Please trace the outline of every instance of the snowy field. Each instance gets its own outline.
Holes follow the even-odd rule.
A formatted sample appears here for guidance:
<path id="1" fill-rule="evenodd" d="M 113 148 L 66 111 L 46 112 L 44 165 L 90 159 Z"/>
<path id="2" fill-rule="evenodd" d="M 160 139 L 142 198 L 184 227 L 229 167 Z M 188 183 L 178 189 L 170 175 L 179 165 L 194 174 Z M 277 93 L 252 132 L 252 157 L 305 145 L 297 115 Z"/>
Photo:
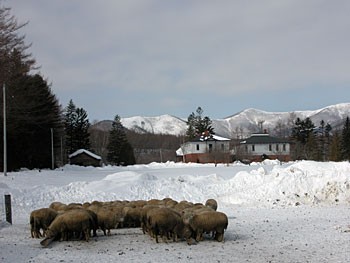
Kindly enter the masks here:
<path id="1" fill-rule="evenodd" d="M 268 160 L 263 163 L 219 165 L 182 164 L 178 163 L 156 163 L 123 167 L 108 166 L 99 168 L 68 166 L 55 170 L 38 170 L 9 173 L 6 178 L 0 173 L 0 262 L 176 262 L 350 262 L 350 164 L 346 162 L 337 163 L 329 162 L 324 163 L 308 161 L 286 163 L 281 165 L 277 162 Z M 160 199 L 170 197 L 178 201 L 184 200 L 203 203 L 210 198 L 218 200 L 218 210 L 227 214 L 229 221 L 224 243 L 208 239 L 191 246 L 184 241 L 164 243 L 157 243 L 138 228 L 112 230 L 112 236 L 104 237 L 102 231 L 88 242 L 80 241 L 53 242 L 48 248 L 42 248 L 40 244 L 41 239 L 34 239 L 30 237 L 29 215 L 32 210 L 48 206 L 52 201 L 60 201 L 64 203 L 119 200 Z M 3 199 L 5 194 L 11 194 L 12 202 L 13 226 L 5 222 Z"/>

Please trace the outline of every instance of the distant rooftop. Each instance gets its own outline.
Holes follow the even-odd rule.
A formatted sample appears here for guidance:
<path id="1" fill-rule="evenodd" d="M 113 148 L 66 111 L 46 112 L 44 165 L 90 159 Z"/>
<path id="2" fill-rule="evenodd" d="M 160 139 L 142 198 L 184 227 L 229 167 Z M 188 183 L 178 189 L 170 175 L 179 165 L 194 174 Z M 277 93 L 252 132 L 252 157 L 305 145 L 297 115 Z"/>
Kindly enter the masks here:
<path id="1" fill-rule="evenodd" d="M 267 133 L 254 133 L 256 134 L 252 134 L 251 137 L 241 141 L 240 143 L 243 144 L 261 144 L 278 143 L 289 143 L 289 140 L 285 138 L 272 137 Z"/>

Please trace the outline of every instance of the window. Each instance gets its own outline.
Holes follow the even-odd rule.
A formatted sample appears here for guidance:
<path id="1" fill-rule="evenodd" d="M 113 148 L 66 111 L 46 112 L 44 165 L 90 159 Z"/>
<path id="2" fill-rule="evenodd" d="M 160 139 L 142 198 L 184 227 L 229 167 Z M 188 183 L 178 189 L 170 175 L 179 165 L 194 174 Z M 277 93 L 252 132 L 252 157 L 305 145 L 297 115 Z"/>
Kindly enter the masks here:
<path id="1" fill-rule="evenodd" d="M 221 150 L 224 151 L 224 144 L 221 144 Z"/>
<path id="2" fill-rule="evenodd" d="M 283 144 L 283 151 L 286 151 L 286 144 Z"/>
<path id="3" fill-rule="evenodd" d="M 255 151 L 255 145 L 252 145 L 252 151 Z"/>
<path id="4" fill-rule="evenodd" d="M 273 145 L 269 144 L 269 149 L 270 153 L 272 150 L 272 146 Z"/>
<path id="5" fill-rule="evenodd" d="M 279 144 L 276 144 L 276 151 L 279 151 Z"/>
<path id="6" fill-rule="evenodd" d="M 196 145 L 196 150 L 199 151 L 199 144 Z"/>
<path id="7" fill-rule="evenodd" d="M 209 152 L 212 152 L 213 146 L 212 144 L 209 144 Z"/>

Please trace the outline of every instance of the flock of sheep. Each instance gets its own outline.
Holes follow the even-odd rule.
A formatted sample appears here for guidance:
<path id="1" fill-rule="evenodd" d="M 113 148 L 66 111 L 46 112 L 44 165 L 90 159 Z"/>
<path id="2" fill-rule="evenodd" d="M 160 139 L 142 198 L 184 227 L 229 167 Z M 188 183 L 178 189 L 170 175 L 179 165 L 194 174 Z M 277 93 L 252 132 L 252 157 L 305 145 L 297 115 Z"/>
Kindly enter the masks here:
<path id="1" fill-rule="evenodd" d="M 213 199 L 208 199 L 204 204 L 185 201 L 178 202 L 170 198 L 160 199 L 129 201 L 114 201 L 106 202 L 94 201 L 90 203 L 87 202 L 82 204 L 78 203 L 64 204 L 60 202 L 52 202 L 48 208 L 37 209 L 31 212 L 30 217 L 31 234 L 32 238 L 44 238 L 40 243 L 45 247 L 55 240 L 65 241 L 76 239 L 83 239 L 88 242 L 92 232 L 92 236 L 97 236 L 97 230 L 101 229 L 105 235 L 111 235 L 111 229 L 115 229 L 123 227 L 141 227 L 144 234 L 148 233 L 158 244 L 160 236 L 164 243 L 171 239 L 176 242 L 179 239 L 186 240 L 189 245 L 193 244 L 195 239 L 198 242 L 204 239 L 205 235 L 215 239 L 220 242 L 224 241 L 224 231 L 227 229 L 228 221 L 226 214 L 217 211 L 217 202 Z"/>

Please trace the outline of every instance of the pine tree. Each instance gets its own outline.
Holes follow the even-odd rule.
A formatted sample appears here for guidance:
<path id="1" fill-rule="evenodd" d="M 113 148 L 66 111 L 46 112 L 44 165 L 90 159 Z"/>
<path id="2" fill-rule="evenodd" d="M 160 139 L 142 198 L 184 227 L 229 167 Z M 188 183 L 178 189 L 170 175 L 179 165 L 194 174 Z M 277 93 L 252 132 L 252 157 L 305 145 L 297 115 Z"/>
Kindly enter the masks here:
<path id="1" fill-rule="evenodd" d="M 60 138 L 63 133 L 63 128 L 61 116 L 61 109 L 57 99 L 52 93 L 46 81 L 39 75 L 26 75 L 16 80 L 8 90 L 7 102 L 8 107 L 7 111 L 9 118 L 7 124 L 8 166 L 10 171 L 16 169 L 23 167 L 30 168 L 47 168 L 51 167 L 52 156 L 51 153 L 51 128 L 54 136 L 54 147 L 59 147 L 60 143 Z"/>
<path id="2" fill-rule="evenodd" d="M 350 121 L 349 117 L 347 117 L 344 124 L 342 132 L 342 140 L 341 142 L 342 156 L 344 160 L 350 160 Z"/>
<path id="3" fill-rule="evenodd" d="M 77 108 L 73 101 L 71 99 L 65 110 L 65 120 L 66 142 L 66 148 L 69 155 L 79 149 L 85 149 L 90 150 L 89 131 L 90 124 L 89 122 L 87 112 L 82 108 Z"/>
<path id="4" fill-rule="evenodd" d="M 7 138 L 7 164 L 8 170 L 15 170 L 22 167 L 33 168 L 46 168 L 51 167 L 51 128 L 53 131 L 55 148 L 59 146 L 61 136 L 63 131 L 62 127 L 61 112 L 60 106 L 50 87 L 40 74 L 31 75 L 31 71 L 36 69 L 35 64 L 35 59 L 27 52 L 30 45 L 25 44 L 25 36 L 19 34 L 19 30 L 23 28 L 26 24 L 19 24 L 14 16 L 10 13 L 11 9 L 6 7 L 0 6 L 0 85 L 5 84 L 6 88 Z M 1 105 L 3 100 L 3 95 L 1 91 L 0 96 Z M 0 128 L 2 134 L 3 129 L 3 123 L 1 121 Z M 0 116 L 3 120 L 3 113 L 1 110 Z M 3 157 L 2 150 L 0 154 L 1 160 Z M 1 140 L 1 148 L 3 143 Z"/>
<path id="5" fill-rule="evenodd" d="M 35 69 L 35 61 L 32 57 L 27 51 L 30 46 L 25 44 L 25 36 L 19 34 L 19 30 L 27 24 L 19 24 L 14 16 L 10 14 L 11 9 L 6 7 L 0 6 L 0 80 L 1 86 L 4 82 L 8 87 L 13 86 L 12 83 L 16 78 L 23 76 L 29 73 L 31 69 Z"/>
<path id="6" fill-rule="evenodd" d="M 75 144 L 75 129 L 76 111 L 76 107 L 72 100 L 70 100 L 66 108 L 65 109 L 65 121 L 66 143 L 66 147 L 68 154 L 70 154 L 74 152 L 76 148 Z"/>
<path id="7" fill-rule="evenodd" d="M 214 129 L 212 126 L 212 122 L 210 118 L 208 116 L 202 117 L 203 111 L 201 107 L 198 107 L 196 111 L 196 115 L 193 111 L 188 117 L 187 124 L 188 126 L 186 132 L 186 134 L 187 140 L 191 140 L 197 137 L 202 135 L 202 133 L 206 133 L 210 135 L 211 135 L 215 134 Z"/>
<path id="8" fill-rule="evenodd" d="M 113 122 L 112 127 L 110 131 L 109 137 L 109 141 L 107 147 L 108 152 L 107 157 L 108 162 L 114 165 L 128 165 L 135 164 L 135 159 L 132 146 L 130 144 L 127 139 L 125 129 L 121 122 L 119 115 L 116 115 Z"/>
<path id="9" fill-rule="evenodd" d="M 318 158 L 318 156 L 314 152 L 318 150 L 315 148 L 317 144 L 314 135 L 314 130 L 315 126 L 311 120 L 311 119 L 307 117 L 304 121 L 299 118 L 297 118 L 293 127 L 292 130 L 291 138 L 295 141 L 294 153 L 294 158 L 298 159 L 303 158 Z"/>
<path id="10" fill-rule="evenodd" d="M 77 149 L 85 149 L 89 150 L 90 148 L 89 133 L 89 129 L 90 125 L 87 112 L 82 108 L 77 108 L 76 111 L 76 121 L 75 125 L 76 141 L 76 145 L 75 145 Z"/>
<path id="11" fill-rule="evenodd" d="M 335 133 L 334 131 L 332 138 L 331 138 L 329 154 L 329 160 L 332 161 L 341 161 L 342 159 L 342 147 L 341 136 L 339 132 L 337 130 Z"/>

